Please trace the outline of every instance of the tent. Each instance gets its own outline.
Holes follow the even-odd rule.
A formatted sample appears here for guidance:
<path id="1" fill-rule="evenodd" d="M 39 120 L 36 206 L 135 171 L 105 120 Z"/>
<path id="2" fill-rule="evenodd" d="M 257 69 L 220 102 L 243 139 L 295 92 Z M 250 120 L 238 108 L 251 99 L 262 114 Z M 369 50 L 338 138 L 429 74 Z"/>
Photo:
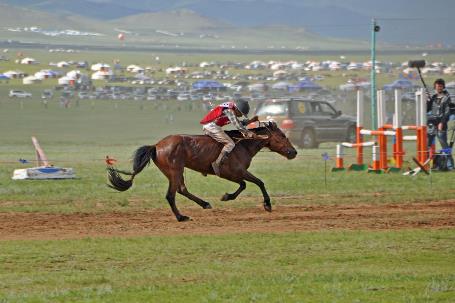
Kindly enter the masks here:
<path id="1" fill-rule="evenodd" d="M 348 80 L 347 83 L 343 84 L 340 85 L 339 88 L 341 91 L 351 91 L 363 89 L 369 89 L 370 87 L 370 82 L 363 80 L 358 80 L 354 81 L 352 80 Z"/>
<path id="2" fill-rule="evenodd" d="M 193 83 L 192 86 L 193 89 L 201 89 L 218 90 L 222 90 L 226 88 L 224 85 L 216 81 L 212 80 L 200 80 Z"/>
<path id="3" fill-rule="evenodd" d="M 66 76 L 62 77 L 58 79 L 58 84 L 61 85 L 69 85 L 71 81 L 75 82 L 75 78 Z"/>
<path id="4" fill-rule="evenodd" d="M 8 71 L 3 73 L 3 74 L 11 79 L 12 78 L 19 78 L 24 76 L 24 73 L 21 71 L 15 71 L 12 70 Z"/>
<path id="5" fill-rule="evenodd" d="M 137 65 L 132 64 L 132 65 L 127 66 L 126 69 L 128 72 L 137 73 L 142 73 L 146 70 L 145 69 Z"/>
<path id="6" fill-rule="evenodd" d="M 291 86 L 289 87 L 289 91 L 291 92 L 303 90 L 315 90 L 322 89 L 322 87 L 312 81 L 308 79 L 303 79 L 303 80 L 296 84 L 297 85 Z"/>
<path id="7" fill-rule="evenodd" d="M 36 62 L 37 61 L 33 58 L 26 57 L 28 58 L 24 58 L 19 62 L 22 64 L 35 64 Z"/>
<path id="8" fill-rule="evenodd" d="M 23 84 L 28 85 L 38 83 L 42 81 L 34 76 L 29 76 L 24 78 L 23 79 Z"/>
<path id="9" fill-rule="evenodd" d="M 410 89 L 415 87 L 416 85 L 411 81 L 407 79 L 400 79 L 396 80 L 392 83 L 384 85 L 384 90 L 388 91 L 396 89 Z"/>
<path id="10" fill-rule="evenodd" d="M 53 71 L 49 70 L 42 70 L 35 73 L 35 77 L 41 80 L 47 79 L 50 78 L 55 78 L 57 75 L 57 73 Z"/>
<path id="11" fill-rule="evenodd" d="M 249 85 L 248 86 L 248 90 L 252 92 L 253 91 L 257 91 L 255 92 L 259 91 L 262 92 L 260 91 L 265 91 L 269 88 L 268 87 L 265 83 L 257 83 Z"/>
<path id="12" fill-rule="evenodd" d="M 61 68 L 68 67 L 70 64 L 68 62 L 64 61 L 61 61 L 56 64 L 58 68 L 59 67 Z"/>
<path id="13" fill-rule="evenodd" d="M 291 83 L 282 81 L 283 82 L 278 82 L 274 84 L 273 84 L 271 88 L 275 90 L 285 90 L 287 91 L 289 86 L 293 85 Z"/>
<path id="14" fill-rule="evenodd" d="M 99 63 L 92 65 L 91 68 L 92 71 L 105 71 L 110 70 L 110 65 L 102 63 Z"/>
<path id="15" fill-rule="evenodd" d="M 112 71 L 108 70 L 101 70 L 92 74 L 91 79 L 94 80 L 105 80 L 111 78 L 113 74 Z"/>

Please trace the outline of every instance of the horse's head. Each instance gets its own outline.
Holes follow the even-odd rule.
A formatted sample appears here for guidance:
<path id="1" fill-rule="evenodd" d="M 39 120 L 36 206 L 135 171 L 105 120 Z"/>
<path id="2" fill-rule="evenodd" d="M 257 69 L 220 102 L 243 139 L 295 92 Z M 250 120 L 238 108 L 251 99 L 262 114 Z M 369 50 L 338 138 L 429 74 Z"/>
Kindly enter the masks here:
<path id="1" fill-rule="evenodd" d="M 268 130 L 268 134 L 269 138 L 266 146 L 272 151 L 276 152 L 284 156 L 289 159 L 296 158 L 297 152 L 283 132 L 279 128 L 275 122 L 269 122 L 265 124 L 265 128 Z"/>

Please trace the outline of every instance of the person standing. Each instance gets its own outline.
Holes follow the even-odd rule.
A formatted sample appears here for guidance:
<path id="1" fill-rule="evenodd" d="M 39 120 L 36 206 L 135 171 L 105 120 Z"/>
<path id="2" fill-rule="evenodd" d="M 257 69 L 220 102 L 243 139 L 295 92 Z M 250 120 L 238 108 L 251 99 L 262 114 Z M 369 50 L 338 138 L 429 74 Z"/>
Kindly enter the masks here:
<path id="1" fill-rule="evenodd" d="M 427 99 L 427 113 L 428 121 L 427 119 L 428 137 L 428 148 L 430 148 L 436 137 L 437 137 L 442 149 L 447 151 L 450 147 L 447 139 L 447 134 L 448 124 L 451 113 L 455 111 L 455 104 L 452 103 L 449 93 L 445 88 L 445 81 L 442 79 L 437 79 L 434 83 L 434 87 L 435 93 Z"/>

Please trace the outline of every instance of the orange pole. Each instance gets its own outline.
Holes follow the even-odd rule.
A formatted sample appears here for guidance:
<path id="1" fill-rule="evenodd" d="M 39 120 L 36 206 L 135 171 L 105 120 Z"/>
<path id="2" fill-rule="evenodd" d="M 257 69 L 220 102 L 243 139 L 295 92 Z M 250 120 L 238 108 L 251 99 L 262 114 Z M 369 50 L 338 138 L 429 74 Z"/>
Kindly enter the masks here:
<path id="1" fill-rule="evenodd" d="M 394 126 L 391 124 L 384 124 L 382 128 L 385 129 L 394 129 Z"/>
<path id="2" fill-rule="evenodd" d="M 363 165 L 363 145 L 362 147 L 363 140 L 363 136 L 360 132 L 362 128 L 362 126 L 357 126 L 356 131 L 357 157 L 357 164 L 359 165 Z"/>
<path id="3" fill-rule="evenodd" d="M 421 127 L 418 127 L 416 130 L 417 141 L 416 142 L 417 158 L 420 163 L 424 163 L 422 161 L 422 151 L 423 153 L 422 146 L 422 131 Z"/>
<path id="4" fill-rule="evenodd" d="M 400 169 L 402 168 L 403 162 L 403 153 L 404 155 L 403 148 L 403 135 L 402 128 L 398 128 L 394 131 L 396 131 L 395 142 L 394 146 L 395 160 L 395 166 Z"/>
<path id="5" fill-rule="evenodd" d="M 372 168 L 374 171 L 379 171 L 380 169 L 380 152 L 381 154 L 380 146 L 373 146 L 373 153 L 372 155 L 373 159 L 373 163 Z"/>
<path id="6" fill-rule="evenodd" d="M 418 126 L 414 125 L 409 125 L 401 127 L 404 129 L 411 130 L 417 130 L 418 128 Z"/>
<path id="7" fill-rule="evenodd" d="M 387 164 L 387 138 L 384 134 L 380 134 L 382 135 L 379 135 L 380 156 L 380 165 L 381 169 L 387 169 L 388 165 Z M 382 128 L 380 128 L 379 131 L 386 131 Z"/>
<path id="8" fill-rule="evenodd" d="M 421 126 L 417 129 L 418 143 L 418 159 L 420 163 L 424 163 L 427 160 L 428 156 L 428 145 L 427 138 L 426 134 L 427 134 L 426 130 L 426 126 Z M 434 150 L 431 155 L 431 157 L 434 153 Z"/>
<path id="9" fill-rule="evenodd" d="M 336 168 L 342 168 L 344 167 L 343 158 L 338 158 L 337 156 L 336 161 Z"/>
<path id="10" fill-rule="evenodd" d="M 428 149 L 427 128 L 426 126 L 422 126 L 422 132 L 421 130 L 422 140 L 422 146 L 424 147 L 423 151 L 422 156 L 423 163 L 427 160 L 429 156 Z"/>
<path id="11" fill-rule="evenodd" d="M 343 157 L 343 146 L 341 144 L 337 144 L 336 149 L 336 161 L 335 165 L 337 169 L 342 169 L 344 168 Z"/>

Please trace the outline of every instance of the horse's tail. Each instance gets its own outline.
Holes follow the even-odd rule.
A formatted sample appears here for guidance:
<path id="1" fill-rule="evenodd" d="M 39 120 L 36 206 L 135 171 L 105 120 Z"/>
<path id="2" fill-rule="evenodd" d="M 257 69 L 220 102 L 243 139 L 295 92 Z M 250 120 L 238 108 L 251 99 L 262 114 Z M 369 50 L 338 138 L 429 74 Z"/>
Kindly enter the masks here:
<path id="1" fill-rule="evenodd" d="M 108 178 L 111 184 L 108 184 L 108 186 L 115 189 L 119 191 L 126 191 L 131 187 L 133 183 L 134 177 L 142 171 L 146 166 L 150 164 L 150 160 L 156 158 L 156 149 L 155 145 L 147 145 L 141 147 L 136 150 L 134 155 L 133 162 L 133 173 L 129 172 L 118 170 L 112 167 L 107 167 L 108 174 Z M 125 180 L 119 175 L 122 174 L 131 176 L 130 180 Z"/>

